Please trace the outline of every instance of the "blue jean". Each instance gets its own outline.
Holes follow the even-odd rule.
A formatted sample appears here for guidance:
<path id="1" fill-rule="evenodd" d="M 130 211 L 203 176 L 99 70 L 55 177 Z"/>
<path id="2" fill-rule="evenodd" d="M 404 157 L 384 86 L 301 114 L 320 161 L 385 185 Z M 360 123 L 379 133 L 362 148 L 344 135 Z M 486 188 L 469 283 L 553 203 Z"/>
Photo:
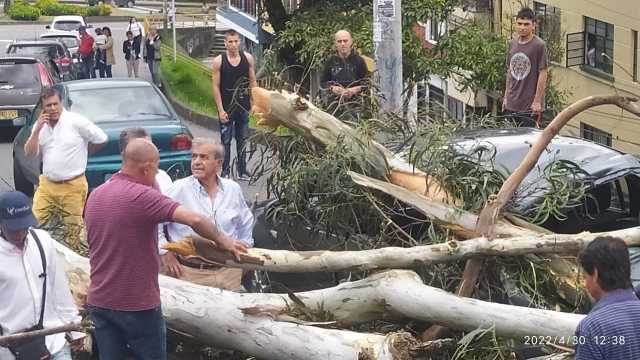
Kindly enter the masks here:
<path id="1" fill-rule="evenodd" d="M 95 78 L 94 67 L 93 61 L 94 62 L 93 54 L 87 56 L 83 55 L 81 57 L 81 68 L 82 78 L 87 79 L 91 78 Z"/>
<path id="2" fill-rule="evenodd" d="M 248 136 L 249 126 L 249 115 L 247 111 L 241 108 L 238 108 L 228 115 L 230 120 L 226 123 L 220 122 L 220 133 L 221 141 L 224 146 L 225 151 L 222 172 L 224 174 L 229 174 L 231 150 L 231 142 L 233 137 L 235 136 L 237 152 L 237 167 L 239 175 L 247 173 L 246 166 L 246 160 L 245 143 Z"/>
<path id="3" fill-rule="evenodd" d="M 106 309 L 88 305 L 89 312 L 95 327 L 95 332 L 100 360 L 118 360 L 125 359 L 128 352 L 138 360 L 166 360 L 166 332 L 165 323 L 160 306 L 151 310 L 137 311 L 121 311 Z"/>

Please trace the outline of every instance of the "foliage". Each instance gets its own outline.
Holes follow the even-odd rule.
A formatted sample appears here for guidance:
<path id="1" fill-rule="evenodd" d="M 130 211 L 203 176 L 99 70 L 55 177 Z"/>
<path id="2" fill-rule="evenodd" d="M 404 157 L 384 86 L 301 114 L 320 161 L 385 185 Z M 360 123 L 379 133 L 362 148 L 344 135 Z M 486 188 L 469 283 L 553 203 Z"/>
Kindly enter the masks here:
<path id="1" fill-rule="evenodd" d="M 24 0 L 15 0 L 9 9 L 7 13 L 11 19 L 16 20 L 37 20 L 41 15 L 40 10 L 36 7 L 31 5 Z"/>
<path id="2" fill-rule="evenodd" d="M 81 256 L 88 256 L 88 246 L 83 229 L 82 225 L 65 223 L 64 219 L 70 216 L 69 212 L 59 205 L 52 204 L 44 209 L 42 219 L 40 219 L 40 228 L 49 232 L 52 238 L 65 245 Z"/>
<path id="3" fill-rule="evenodd" d="M 503 360 L 512 359 L 510 345 L 508 340 L 497 338 L 493 327 L 487 328 L 479 328 L 468 333 L 459 340 L 457 349 L 452 358 L 454 360 L 480 359 L 487 360 Z"/>
<path id="4" fill-rule="evenodd" d="M 179 53 L 176 63 L 174 63 L 171 48 L 163 47 L 162 52 L 163 60 L 160 67 L 162 76 L 172 95 L 190 108 L 211 116 L 217 116 L 217 111 L 212 91 L 210 70 L 203 65 L 193 61 L 186 56 Z"/>
<path id="5" fill-rule="evenodd" d="M 75 5 L 58 3 L 58 0 L 38 0 L 35 5 L 40 10 L 42 15 L 49 16 L 71 15 L 92 16 L 107 16 L 111 14 L 111 6 L 104 4 L 94 7 L 86 7 Z"/>

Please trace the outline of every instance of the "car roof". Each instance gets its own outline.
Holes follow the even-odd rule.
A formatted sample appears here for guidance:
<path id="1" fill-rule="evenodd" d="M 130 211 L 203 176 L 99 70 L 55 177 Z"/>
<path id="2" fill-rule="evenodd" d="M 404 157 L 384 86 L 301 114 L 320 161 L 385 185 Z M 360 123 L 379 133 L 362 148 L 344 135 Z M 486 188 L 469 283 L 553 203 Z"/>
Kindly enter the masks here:
<path id="1" fill-rule="evenodd" d="M 61 31 L 55 30 L 57 31 L 51 31 L 43 33 L 39 35 L 40 38 L 59 37 L 65 37 L 74 38 L 78 39 L 78 35 L 72 32 L 66 31 Z"/>
<path id="2" fill-rule="evenodd" d="M 0 57 L 0 63 L 4 60 L 10 60 L 19 61 L 23 63 L 37 63 L 41 62 L 38 58 L 32 57 L 17 56 L 13 56 L 9 55 L 10 56 L 4 56 Z"/>
<path id="3" fill-rule="evenodd" d="M 138 87 L 152 87 L 151 83 L 145 80 L 130 78 L 106 78 L 102 79 L 92 79 L 78 80 L 62 83 L 69 91 L 88 90 L 106 88 Z"/>
<path id="4" fill-rule="evenodd" d="M 547 148 L 541 155 L 537 164 L 526 177 L 522 184 L 521 188 L 544 182 L 543 177 L 544 168 L 555 160 L 568 161 L 577 165 L 585 172 L 584 178 L 585 184 L 588 188 L 600 185 L 630 174 L 640 176 L 640 160 L 632 155 L 624 153 L 603 145 L 587 140 L 570 136 L 556 135 Z M 530 128 L 508 128 L 504 129 L 481 129 L 467 130 L 456 133 L 451 142 L 459 152 L 468 152 L 472 149 L 488 145 L 495 149 L 495 157 L 494 161 L 496 168 L 511 173 L 515 170 L 524 158 L 530 148 L 542 134 L 541 130 Z M 532 205 L 534 196 L 528 196 L 515 208 L 524 208 Z"/>
<path id="5" fill-rule="evenodd" d="M 20 41 L 15 41 L 10 44 L 10 46 L 21 45 L 26 45 L 30 46 L 41 45 L 45 46 L 47 45 L 51 46 L 52 45 L 56 45 L 56 46 L 60 45 L 64 46 L 65 45 L 56 40 L 18 40 Z"/>
<path id="6" fill-rule="evenodd" d="M 84 19 L 82 16 L 76 15 L 64 15 L 60 16 L 55 16 L 52 21 L 54 23 L 60 21 L 76 21 L 84 23 Z"/>

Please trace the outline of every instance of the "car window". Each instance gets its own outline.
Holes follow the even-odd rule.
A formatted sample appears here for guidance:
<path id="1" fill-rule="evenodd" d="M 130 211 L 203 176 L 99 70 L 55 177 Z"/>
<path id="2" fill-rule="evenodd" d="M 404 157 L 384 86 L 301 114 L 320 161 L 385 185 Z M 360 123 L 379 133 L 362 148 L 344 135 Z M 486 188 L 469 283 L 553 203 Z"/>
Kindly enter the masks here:
<path id="1" fill-rule="evenodd" d="M 74 20 L 72 21 L 59 21 L 55 22 L 53 28 L 57 30 L 68 31 L 76 31 L 82 24 L 79 22 Z"/>
<path id="2" fill-rule="evenodd" d="M 82 114 L 90 120 L 97 123 L 103 122 L 124 121 L 141 121 L 162 118 L 172 118 L 171 112 L 158 93 L 150 86 L 140 87 L 118 88 L 72 90 L 69 96 L 71 104 L 70 110 Z"/>
<path id="3" fill-rule="evenodd" d="M 11 45 L 8 52 L 11 54 L 27 55 L 34 56 L 47 56 L 54 59 L 61 56 L 61 51 L 62 47 L 60 47 L 53 45 Z"/>
<path id="4" fill-rule="evenodd" d="M 27 64 L 19 64 L 3 62 L 0 62 L 0 89 L 27 89 L 41 87 L 37 64 L 33 63 Z"/>
<path id="5" fill-rule="evenodd" d="M 74 48 L 79 46 L 79 42 L 77 38 L 73 37 L 61 36 L 59 37 L 46 37 L 44 38 L 50 39 L 54 39 L 59 41 L 63 43 L 68 48 Z"/>

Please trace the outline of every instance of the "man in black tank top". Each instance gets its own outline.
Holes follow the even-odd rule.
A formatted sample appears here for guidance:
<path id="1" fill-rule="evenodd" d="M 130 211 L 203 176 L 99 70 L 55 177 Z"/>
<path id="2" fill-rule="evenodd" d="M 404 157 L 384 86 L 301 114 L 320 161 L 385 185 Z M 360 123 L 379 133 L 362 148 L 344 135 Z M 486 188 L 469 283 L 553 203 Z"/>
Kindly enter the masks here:
<path id="1" fill-rule="evenodd" d="M 230 154 L 232 136 L 236 139 L 238 180 L 248 180 L 249 176 L 246 166 L 245 143 L 248 133 L 249 123 L 248 118 L 250 107 L 249 89 L 257 85 L 254 68 L 254 59 L 252 55 L 240 49 L 240 35 L 233 30 L 227 30 L 225 34 L 225 53 L 214 58 L 212 73 L 212 82 L 214 98 L 216 102 L 220 124 L 220 131 L 221 141 L 225 149 L 225 153 L 222 171 L 222 177 L 228 177 L 230 172 Z"/>

